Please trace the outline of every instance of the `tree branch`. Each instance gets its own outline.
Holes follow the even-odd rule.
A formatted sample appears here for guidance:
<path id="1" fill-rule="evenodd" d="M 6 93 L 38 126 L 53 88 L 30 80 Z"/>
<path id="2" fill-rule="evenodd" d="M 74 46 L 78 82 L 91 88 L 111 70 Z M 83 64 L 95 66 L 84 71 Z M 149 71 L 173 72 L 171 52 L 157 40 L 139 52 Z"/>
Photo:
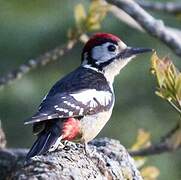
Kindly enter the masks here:
<path id="1" fill-rule="evenodd" d="M 129 151 L 129 154 L 132 156 L 143 156 L 156 155 L 167 152 L 172 152 L 181 148 L 181 145 L 180 140 L 178 144 L 174 144 L 173 140 L 173 136 L 179 131 L 181 131 L 179 122 L 174 128 L 170 130 L 167 134 L 162 137 L 159 143 L 151 145 L 150 146 L 143 149 L 136 150 L 132 151 Z M 179 136 L 178 138 L 180 138 Z M 176 140 L 175 138 L 174 140 Z"/>
<path id="2" fill-rule="evenodd" d="M 171 147 L 165 142 L 160 142 L 160 143 L 153 145 L 150 146 L 146 148 L 138 150 L 133 151 L 129 151 L 129 154 L 132 156 L 145 156 L 156 155 L 168 152 L 174 152 L 172 151 L 176 150 Z M 177 148 L 179 149 L 181 146 L 179 147 Z"/>
<path id="3" fill-rule="evenodd" d="M 110 12 L 117 18 L 129 26 L 142 32 L 145 33 L 145 31 L 138 22 L 129 15 L 126 12 L 119 8 L 115 6 L 113 6 L 110 8 Z M 181 40 L 181 30 L 179 30 L 179 29 L 167 26 L 167 30 L 171 32 L 169 33 L 175 34 L 178 38 L 179 36 L 180 42 Z"/>
<path id="4" fill-rule="evenodd" d="M 49 63 L 57 60 L 68 52 L 74 47 L 77 42 L 77 40 L 69 40 L 67 44 L 61 47 L 58 47 L 42 55 L 35 59 L 30 59 L 27 63 L 20 65 L 20 67 L 10 72 L 4 76 L 1 76 L 0 79 L 0 88 L 3 87 L 8 84 L 15 80 L 20 78 L 27 73 L 32 70 L 38 67 L 43 66 L 44 66 Z"/>
<path id="5" fill-rule="evenodd" d="M 63 180 L 76 179 L 82 180 L 89 179 L 105 179 L 109 180 L 113 179 L 117 179 L 121 180 L 128 179 L 143 180 L 139 172 L 136 168 L 133 159 L 129 155 L 123 146 L 118 141 L 106 138 L 105 138 L 92 141 L 89 147 L 91 154 L 89 155 L 85 155 L 85 151 L 81 145 L 76 146 L 72 144 L 61 150 L 32 158 L 31 160 L 24 165 L 24 158 L 28 150 L 22 149 L 17 150 L 13 149 L 5 149 L 0 151 L 0 177 L 4 179 L 36 179 L 59 179 Z"/>
<path id="6" fill-rule="evenodd" d="M 156 19 L 147 12 L 134 1 L 132 0 L 104 0 L 107 2 L 115 6 L 124 11 L 134 19 L 146 32 L 152 36 L 157 38 L 163 42 L 169 47 L 179 56 L 181 56 L 181 39 L 178 33 L 173 33 L 173 29 L 169 28 L 168 27 L 164 25 L 163 21 L 159 20 Z"/>
<path id="7" fill-rule="evenodd" d="M 174 14 L 181 13 L 181 3 L 179 2 L 157 2 L 141 0 L 136 0 L 136 1 L 139 5 L 145 9 L 158 11 L 162 11 L 167 13 Z"/>

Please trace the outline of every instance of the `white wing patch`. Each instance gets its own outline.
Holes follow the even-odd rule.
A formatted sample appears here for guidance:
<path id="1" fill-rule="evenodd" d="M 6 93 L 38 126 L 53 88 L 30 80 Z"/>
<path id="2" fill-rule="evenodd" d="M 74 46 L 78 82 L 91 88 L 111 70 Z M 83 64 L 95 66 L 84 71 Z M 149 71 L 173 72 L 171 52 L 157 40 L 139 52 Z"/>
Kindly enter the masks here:
<path id="1" fill-rule="evenodd" d="M 63 101 L 64 104 L 66 104 L 71 107 L 74 108 L 76 107 L 76 105 L 72 103 L 67 101 Z"/>
<path id="2" fill-rule="evenodd" d="M 95 89 L 91 89 L 89 90 L 81 91 L 81 92 L 74 94 L 70 94 L 73 98 L 82 103 L 85 105 L 87 105 L 89 103 L 90 107 L 94 107 L 93 108 L 97 106 L 98 104 L 98 103 L 103 106 L 107 106 L 110 102 L 112 98 L 112 94 L 108 91 L 98 91 Z"/>

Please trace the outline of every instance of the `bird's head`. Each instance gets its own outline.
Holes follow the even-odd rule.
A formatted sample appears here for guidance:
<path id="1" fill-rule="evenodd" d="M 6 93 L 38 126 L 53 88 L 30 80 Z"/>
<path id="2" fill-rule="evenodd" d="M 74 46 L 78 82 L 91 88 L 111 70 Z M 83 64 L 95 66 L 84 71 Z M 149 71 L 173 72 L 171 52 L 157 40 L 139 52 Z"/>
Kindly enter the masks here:
<path id="1" fill-rule="evenodd" d="M 106 33 L 97 33 L 89 39 L 89 40 L 85 45 L 83 49 L 82 56 L 82 66 L 89 68 L 91 68 L 95 70 L 100 71 L 105 75 L 108 81 L 113 82 L 114 78 L 125 65 L 138 54 L 139 54 L 152 51 L 152 49 L 146 48 L 133 48 L 126 45 L 121 39 L 116 36 L 112 34 Z"/>

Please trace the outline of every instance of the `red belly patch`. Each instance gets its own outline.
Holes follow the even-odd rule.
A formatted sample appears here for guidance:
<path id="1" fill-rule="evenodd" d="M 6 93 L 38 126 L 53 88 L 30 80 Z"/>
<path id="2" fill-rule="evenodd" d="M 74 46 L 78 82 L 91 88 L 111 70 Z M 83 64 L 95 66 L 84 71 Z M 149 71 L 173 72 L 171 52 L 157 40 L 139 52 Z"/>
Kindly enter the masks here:
<path id="1" fill-rule="evenodd" d="M 74 118 L 68 118 L 63 124 L 62 134 L 63 138 L 61 139 L 66 140 L 71 140 L 69 141 L 76 139 L 77 136 L 80 135 L 80 121 Z"/>

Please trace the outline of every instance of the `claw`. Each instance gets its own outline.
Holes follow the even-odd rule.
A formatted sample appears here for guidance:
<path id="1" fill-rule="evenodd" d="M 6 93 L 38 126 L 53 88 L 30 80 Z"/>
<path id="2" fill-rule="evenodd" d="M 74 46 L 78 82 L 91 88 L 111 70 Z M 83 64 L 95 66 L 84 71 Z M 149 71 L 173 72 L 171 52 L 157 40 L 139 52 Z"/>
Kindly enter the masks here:
<path id="1" fill-rule="evenodd" d="M 50 152 L 54 151 L 58 149 L 62 149 L 66 146 L 60 141 L 62 140 L 62 136 L 60 136 L 56 141 L 54 145 L 52 146 L 51 147 L 48 151 Z"/>
<path id="2" fill-rule="evenodd" d="M 84 143 L 84 151 L 87 156 L 92 157 L 93 157 L 96 151 L 96 150 L 94 147 L 93 150 L 89 147 L 87 143 Z"/>
<path id="3" fill-rule="evenodd" d="M 65 140 L 64 142 L 64 146 L 74 146 L 72 147 L 77 148 L 76 143 L 75 143 L 71 141 Z"/>

